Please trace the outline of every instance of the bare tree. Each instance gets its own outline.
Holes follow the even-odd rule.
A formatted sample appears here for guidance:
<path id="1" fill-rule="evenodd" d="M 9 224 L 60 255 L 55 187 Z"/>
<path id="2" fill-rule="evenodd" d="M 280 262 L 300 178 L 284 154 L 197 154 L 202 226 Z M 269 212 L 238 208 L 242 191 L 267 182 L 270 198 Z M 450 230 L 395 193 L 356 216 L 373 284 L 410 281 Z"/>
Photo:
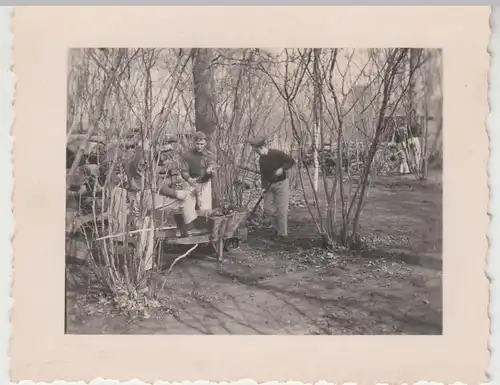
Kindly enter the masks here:
<path id="1" fill-rule="evenodd" d="M 151 171 L 147 176 L 147 187 L 140 202 L 133 230 L 121 234 L 118 226 L 128 214 L 121 211 L 117 186 L 124 177 L 122 164 L 130 155 L 130 147 L 149 141 L 154 148 L 169 133 L 179 134 L 183 147 L 188 146 L 190 132 L 194 129 L 205 133 L 221 170 L 214 181 L 213 189 L 214 207 L 233 205 L 244 208 L 257 200 L 254 188 L 259 182 L 255 156 L 246 142 L 252 135 L 265 134 L 276 148 L 295 152 L 298 161 L 291 177 L 302 192 L 310 215 L 326 248 L 337 244 L 357 248 L 362 243 L 361 214 L 368 197 L 372 179 L 382 163 L 386 138 L 391 131 L 393 117 L 409 106 L 414 116 L 419 109 L 424 111 L 423 157 L 421 174 L 425 177 L 429 158 L 439 146 L 441 119 L 440 58 L 438 54 L 402 48 L 360 50 L 362 49 L 287 49 L 279 50 L 245 49 L 92 49 L 73 51 L 68 83 L 68 147 L 75 147 L 75 155 L 68 167 L 70 180 L 94 150 L 104 176 L 93 185 L 90 196 L 77 198 L 91 201 L 85 215 L 91 218 L 84 235 L 92 249 L 91 260 L 100 279 L 119 298 L 154 298 L 156 287 L 146 260 L 147 250 L 155 249 L 153 267 L 160 263 L 161 245 L 154 239 L 157 228 L 170 225 L 161 218 L 150 223 L 136 219 L 151 217 L 145 197 L 155 189 L 155 175 Z M 151 151 L 144 153 L 144 161 L 150 165 L 155 161 Z M 431 115 L 434 119 L 434 128 L 427 127 Z M 137 239 L 146 232 L 141 246 Z"/>
<path id="2" fill-rule="evenodd" d="M 315 91 L 314 96 L 314 106 L 313 110 L 314 116 L 314 131 L 312 143 L 313 151 L 314 172 L 313 183 L 313 187 L 316 192 L 318 191 L 319 173 L 319 155 L 318 149 L 320 146 L 319 140 L 321 136 L 322 116 L 322 79 L 320 72 L 321 49 L 316 48 L 314 51 L 314 79 L 315 77 L 314 87 Z"/>
<path id="3" fill-rule="evenodd" d="M 393 115 L 406 92 L 407 83 L 400 92 L 396 92 L 398 88 L 397 75 L 409 54 L 409 49 L 372 50 L 360 63 L 355 63 L 354 58 L 359 53 L 354 50 L 333 49 L 321 60 L 319 50 L 314 51 L 314 67 L 310 70 L 311 51 L 283 52 L 284 64 L 277 67 L 284 68 L 284 74 L 277 70 L 274 74 L 261 66 L 285 101 L 295 139 L 302 149 L 299 158 L 299 167 L 304 167 L 306 179 L 313 191 L 313 205 L 308 207 L 311 215 L 324 241 L 325 246 L 331 246 L 337 238 L 341 244 L 352 247 L 359 247 L 359 219 L 370 184 L 371 168 L 389 118 Z M 312 175 L 305 159 L 304 147 L 307 137 L 311 138 L 313 154 L 317 154 L 319 149 L 318 142 L 325 140 L 325 130 L 320 130 L 321 125 L 329 130 L 328 136 L 335 144 L 335 171 L 331 178 L 324 164 L 315 159 L 313 166 Z M 366 143 L 363 153 L 364 161 L 358 177 L 351 176 L 349 167 L 344 167 L 351 155 L 345 135 L 352 136 L 353 130 L 362 134 Z M 307 117 L 295 103 L 299 87 L 306 87 L 309 82 L 303 77 L 308 73 L 314 89 L 313 106 L 313 130 Z M 321 168 L 321 172 L 326 199 L 326 219 L 320 207 L 322 204 L 315 179 L 317 168 Z M 353 118 L 352 113 L 363 115 L 368 122 L 369 133 L 349 123 Z M 340 211 L 341 225 L 338 231 L 335 223 L 338 210 Z M 373 96 L 362 103 L 361 96 L 367 93 Z M 361 85 L 362 89 L 356 97 L 356 91 Z M 302 182 L 304 192 L 307 182 Z"/>
<path id="4" fill-rule="evenodd" d="M 105 56 L 99 49 L 80 52 L 80 60 L 75 60 L 73 66 L 85 66 L 83 73 L 100 76 L 105 85 L 110 83 L 105 94 L 99 90 L 99 82 L 94 82 L 90 75 L 85 83 L 81 78 L 78 83 L 86 89 L 70 95 L 73 101 L 72 111 L 89 114 L 95 104 L 100 105 L 100 120 L 104 125 L 95 125 L 96 117 L 88 120 L 88 130 L 84 135 L 85 140 L 98 138 L 103 154 L 99 167 L 100 175 L 95 177 L 90 193 L 86 193 L 78 199 L 89 202 L 81 207 L 76 219 L 80 224 L 79 233 L 87 243 L 90 254 L 88 260 L 100 281 L 110 290 L 121 306 L 128 306 L 132 300 L 144 303 L 152 300 L 160 288 L 152 279 L 152 272 L 160 262 L 161 247 L 155 236 L 156 230 L 171 227 L 168 222 L 152 213 L 148 197 L 151 196 L 155 207 L 156 177 L 152 166 L 155 161 L 153 150 L 162 140 L 163 135 L 169 131 L 168 122 L 176 111 L 183 109 L 179 96 L 185 69 L 190 58 L 184 55 L 159 49 L 117 50 L 107 50 Z M 145 189 L 141 191 L 132 212 L 126 201 L 126 194 L 122 184 L 126 177 L 122 165 L 131 156 L 128 148 L 132 145 L 144 146 L 147 141 L 151 143 L 150 151 L 141 152 L 145 165 Z M 125 59 L 116 74 L 114 67 L 107 67 L 117 55 Z M 163 75 L 159 77 L 154 69 L 160 67 Z M 113 82 L 108 81 L 110 73 L 115 73 Z M 75 169 L 80 164 L 74 160 Z M 83 146 L 77 150 L 83 154 Z M 133 222 L 133 229 L 127 226 Z"/>
<path id="5" fill-rule="evenodd" d="M 102 89 L 99 94 L 96 105 L 96 108 L 92 114 L 89 128 L 86 130 L 86 134 L 82 145 L 78 150 L 72 165 L 69 171 L 69 175 L 73 175 L 82 157 L 84 149 L 87 147 L 89 139 L 97 128 L 101 120 L 104 110 L 104 106 L 107 95 L 111 87 L 116 80 L 124 71 L 120 67 L 124 53 L 123 49 L 119 49 L 116 54 L 113 62 L 110 68 L 108 68 L 100 63 L 95 55 L 92 56 L 96 63 L 104 72 L 104 77 Z M 105 50 L 106 54 L 109 51 Z"/>

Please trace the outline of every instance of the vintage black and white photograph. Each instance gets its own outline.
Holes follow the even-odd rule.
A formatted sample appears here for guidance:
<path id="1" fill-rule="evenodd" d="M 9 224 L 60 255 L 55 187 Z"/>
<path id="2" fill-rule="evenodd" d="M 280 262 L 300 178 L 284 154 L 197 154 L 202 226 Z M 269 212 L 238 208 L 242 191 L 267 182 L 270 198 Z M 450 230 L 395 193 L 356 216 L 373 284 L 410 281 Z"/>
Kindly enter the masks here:
<path id="1" fill-rule="evenodd" d="M 65 332 L 69 334 L 172 334 L 335 335 L 442 335 L 443 113 L 442 50 L 420 48 L 74 48 L 68 51 L 67 78 Z"/>

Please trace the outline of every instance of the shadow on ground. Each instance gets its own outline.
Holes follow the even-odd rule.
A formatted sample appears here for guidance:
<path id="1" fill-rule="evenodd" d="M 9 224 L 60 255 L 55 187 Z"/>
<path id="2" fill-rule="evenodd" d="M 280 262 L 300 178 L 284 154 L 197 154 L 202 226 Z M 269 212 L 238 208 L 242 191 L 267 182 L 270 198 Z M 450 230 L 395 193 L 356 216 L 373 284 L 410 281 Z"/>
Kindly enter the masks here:
<path id="1" fill-rule="evenodd" d="M 371 189 L 363 214 L 361 231 L 370 245 L 358 255 L 339 251 L 323 251 L 306 208 L 294 208 L 290 215 L 290 240 L 279 246 L 262 241 L 269 235 L 265 229 L 249 234 L 248 243 L 227 254 L 224 264 L 209 258 L 195 257 L 181 261 L 169 276 L 160 299 L 162 306 L 147 319 L 135 319 L 105 311 L 89 315 L 85 313 L 81 290 L 69 290 L 67 297 L 67 332 L 85 334 L 442 334 L 442 218 L 442 194 L 439 186 L 410 181 L 399 182 L 393 178 L 381 181 Z M 164 281 L 164 273 L 158 273 L 154 279 Z"/>

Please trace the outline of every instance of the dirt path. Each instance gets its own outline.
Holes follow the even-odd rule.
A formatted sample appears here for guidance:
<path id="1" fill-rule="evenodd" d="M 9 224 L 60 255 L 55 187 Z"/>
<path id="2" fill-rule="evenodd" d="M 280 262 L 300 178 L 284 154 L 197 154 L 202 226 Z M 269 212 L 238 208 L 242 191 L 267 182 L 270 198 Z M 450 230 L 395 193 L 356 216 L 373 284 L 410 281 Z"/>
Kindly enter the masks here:
<path id="1" fill-rule="evenodd" d="M 79 294 L 68 293 L 67 333 L 195 334 L 440 334 L 442 330 L 441 213 L 441 189 L 435 186 L 401 181 L 397 183 L 387 179 L 372 189 L 364 211 L 362 233 L 367 235 L 372 247 L 364 256 L 355 256 L 341 251 L 327 252 L 316 247 L 315 233 L 306 208 L 295 208 L 290 215 L 290 239 L 285 245 L 275 246 L 267 244 L 261 239 L 266 235 L 264 230 L 249 235 L 249 242 L 228 254 L 223 264 L 209 258 L 192 258 L 180 262 L 170 276 L 161 299 L 162 307 L 153 313 L 149 319 L 133 320 L 120 315 L 86 314 L 88 307 Z"/>

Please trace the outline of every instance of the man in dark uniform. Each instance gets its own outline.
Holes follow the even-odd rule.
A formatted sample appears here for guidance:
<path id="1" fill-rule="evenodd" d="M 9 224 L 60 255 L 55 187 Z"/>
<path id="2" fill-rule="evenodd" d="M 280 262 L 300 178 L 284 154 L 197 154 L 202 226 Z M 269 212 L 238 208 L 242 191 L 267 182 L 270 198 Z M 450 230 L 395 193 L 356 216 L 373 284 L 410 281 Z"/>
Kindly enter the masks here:
<path id="1" fill-rule="evenodd" d="M 138 199 L 132 199 L 134 211 L 139 211 L 139 196 L 146 193 L 146 207 L 153 210 L 153 197 L 154 194 L 154 204 L 155 208 L 164 208 L 181 209 L 184 219 L 185 224 L 189 227 L 196 218 L 194 195 L 192 191 L 182 189 L 179 178 L 180 174 L 179 165 L 175 157 L 173 145 L 178 139 L 171 135 L 166 138 L 165 143 L 154 150 L 153 163 L 152 181 L 147 180 L 149 176 L 145 171 L 146 164 L 143 153 L 149 151 L 150 145 L 149 141 L 145 141 L 143 149 L 140 145 L 136 150 L 134 154 L 129 160 L 125 162 L 124 167 L 127 178 L 127 185 L 126 190 Z M 149 191 L 151 184 L 153 187 L 153 194 Z M 190 227 L 185 230 L 191 230 Z"/>
<path id="2" fill-rule="evenodd" d="M 153 267 L 154 239 L 152 210 L 159 209 L 165 209 L 180 210 L 183 217 L 183 226 L 180 230 L 180 235 L 186 237 L 196 233 L 193 223 L 197 217 L 195 208 L 196 200 L 192 191 L 179 188 L 177 178 L 180 173 L 178 164 L 175 160 L 173 145 L 178 139 L 174 136 L 167 136 L 164 144 L 153 149 L 153 164 L 146 159 L 151 148 L 149 140 L 140 141 L 133 154 L 129 159 L 125 161 L 123 166 L 126 176 L 126 180 L 123 186 L 116 186 L 112 197 L 111 210 L 118 226 L 115 232 L 124 233 L 128 230 L 128 213 L 132 214 L 135 229 L 145 230 L 138 234 L 138 246 L 145 271 Z M 126 236 L 122 236 L 120 240 L 124 241 Z"/>
<path id="3" fill-rule="evenodd" d="M 289 203 L 289 182 L 286 171 L 295 165 L 295 160 L 287 154 L 278 150 L 267 148 L 267 141 L 265 137 L 259 136 L 250 140 L 250 144 L 259 156 L 259 165 L 262 184 L 262 188 L 265 189 L 264 204 L 264 211 L 272 218 L 273 236 L 276 240 L 284 239 L 287 235 L 287 219 Z"/>

